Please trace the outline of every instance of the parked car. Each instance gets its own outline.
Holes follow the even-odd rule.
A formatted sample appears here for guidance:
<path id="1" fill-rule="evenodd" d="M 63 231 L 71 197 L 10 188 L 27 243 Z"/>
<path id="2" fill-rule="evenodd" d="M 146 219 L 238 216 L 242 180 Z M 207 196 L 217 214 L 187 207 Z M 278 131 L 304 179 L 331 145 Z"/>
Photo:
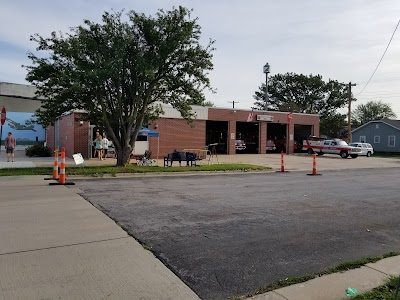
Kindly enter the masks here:
<path id="1" fill-rule="evenodd" d="M 246 145 L 244 141 L 242 140 L 236 140 L 235 143 L 235 147 L 237 151 L 242 151 L 246 150 Z"/>
<path id="2" fill-rule="evenodd" d="M 370 157 L 374 152 L 372 145 L 368 143 L 354 142 L 356 143 L 350 143 L 350 146 L 357 147 L 357 148 L 361 148 L 361 153 L 358 155 L 364 155 L 368 157 Z"/>

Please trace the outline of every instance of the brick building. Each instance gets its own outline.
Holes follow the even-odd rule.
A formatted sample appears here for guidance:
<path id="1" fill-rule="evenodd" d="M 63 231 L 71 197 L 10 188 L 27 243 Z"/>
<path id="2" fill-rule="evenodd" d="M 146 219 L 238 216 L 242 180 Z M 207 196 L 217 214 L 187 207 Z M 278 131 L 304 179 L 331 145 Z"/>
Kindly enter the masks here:
<path id="1" fill-rule="evenodd" d="M 317 115 L 281 112 L 257 111 L 197 106 L 191 107 L 196 117 L 194 121 L 190 124 L 180 116 L 180 113 L 169 105 L 163 105 L 164 114 L 155 122 L 149 125 L 148 127 L 159 132 L 159 141 L 155 138 L 136 141 L 135 154 L 142 154 L 147 148 L 154 154 L 158 152 L 158 141 L 160 158 L 174 150 L 193 149 L 205 149 L 206 145 L 214 144 L 218 152 L 231 155 L 239 153 L 266 153 L 267 140 L 273 141 L 276 145 L 278 151 L 282 150 L 289 154 L 295 152 L 296 142 L 300 142 L 309 135 L 319 135 L 319 116 Z M 56 121 L 55 126 L 47 127 L 47 145 L 53 149 L 57 147 L 65 147 L 67 156 L 71 157 L 75 153 L 82 153 L 83 157 L 88 158 L 92 157 L 92 143 L 97 126 L 82 120 L 83 111 L 75 111 L 62 116 Z M 246 143 L 246 150 L 237 152 L 235 143 L 238 139 Z"/>

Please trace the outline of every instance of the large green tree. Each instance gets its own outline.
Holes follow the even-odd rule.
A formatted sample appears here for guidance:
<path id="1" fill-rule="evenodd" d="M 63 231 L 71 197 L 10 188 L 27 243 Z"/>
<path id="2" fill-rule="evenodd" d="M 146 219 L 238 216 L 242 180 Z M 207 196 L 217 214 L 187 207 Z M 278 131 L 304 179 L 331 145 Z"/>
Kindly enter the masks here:
<path id="1" fill-rule="evenodd" d="M 28 71 L 27 80 L 38 88 L 37 95 L 45 99 L 42 106 L 36 113 L 43 125 L 53 122 L 62 113 L 75 109 L 86 110 L 88 119 L 102 126 L 115 145 L 118 157 L 117 165 L 127 164 L 139 130 L 145 120 L 155 118 L 161 111 L 159 103 L 168 103 L 181 112 L 183 117 L 189 120 L 193 117 L 190 105 L 205 103 L 204 89 L 211 89 L 208 73 L 213 67 L 212 61 L 213 39 L 204 46 L 200 44 L 201 30 L 196 18 L 191 18 L 191 10 L 179 6 L 169 11 L 159 10 L 155 16 L 149 16 L 133 11 L 126 13 L 120 12 L 104 13 L 99 24 L 86 19 L 83 25 L 73 28 L 66 34 L 52 32 L 48 39 L 36 34 L 30 38 L 38 44 L 36 54 L 28 53 L 33 65 L 26 67 Z"/>
<path id="2" fill-rule="evenodd" d="M 361 104 L 356 107 L 353 113 L 352 118 L 352 122 L 354 126 L 360 126 L 371 121 L 376 120 L 396 118 L 396 115 L 392 109 L 390 104 L 385 103 L 381 101 L 370 101 L 365 104 Z"/>
<path id="3" fill-rule="evenodd" d="M 290 73 L 278 74 L 270 77 L 268 83 L 268 102 L 265 101 L 265 83 L 261 84 L 258 91 L 255 92 L 254 99 L 256 100 L 254 109 L 262 110 L 266 108 L 271 111 L 287 111 L 300 113 L 319 114 L 321 117 L 321 134 L 332 136 L 338 136 L 341 129 L 345 124 L 345 115 L 339 114 L 337 110 L 344 107 L 347 103 L 348 99 L 348 92 L 346 84 L 333 80 L 324 81 L 321 75 L 308 75 Z"/>

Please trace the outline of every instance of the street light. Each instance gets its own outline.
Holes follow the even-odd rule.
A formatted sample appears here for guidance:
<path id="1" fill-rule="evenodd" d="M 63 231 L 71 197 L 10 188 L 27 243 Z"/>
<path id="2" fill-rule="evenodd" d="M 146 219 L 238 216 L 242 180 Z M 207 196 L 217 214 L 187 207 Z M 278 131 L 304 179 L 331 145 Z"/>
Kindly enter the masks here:
<path id="1" fill-rule="evenodd" d="M 266 80 L 265 97 L 265 108 L 263 109 L 267 110 L 268 96 L 268 73 L 270 73 L 270 65 L 267 63 L 266 63 L 263 68 L 263 71 L 266 75 Z"/>

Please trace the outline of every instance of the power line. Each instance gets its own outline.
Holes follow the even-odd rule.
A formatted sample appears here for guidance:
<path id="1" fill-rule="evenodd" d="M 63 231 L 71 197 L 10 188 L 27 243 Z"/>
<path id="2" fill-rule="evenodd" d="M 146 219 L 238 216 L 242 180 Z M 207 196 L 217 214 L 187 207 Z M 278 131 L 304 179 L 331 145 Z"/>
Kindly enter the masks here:
<path id="1" fill-rule="evenodd" d="M 364 90 L 367 86 L 373 77 L 378 68 L 384 57 L 392 40 L 397 29 L 399 25 L 400 21 L 400 20 L 399 20 L 394 31 L 386 48 L 377 66 L 369 79 L 364 87 L 357 95 L 360 95 Z"/>

